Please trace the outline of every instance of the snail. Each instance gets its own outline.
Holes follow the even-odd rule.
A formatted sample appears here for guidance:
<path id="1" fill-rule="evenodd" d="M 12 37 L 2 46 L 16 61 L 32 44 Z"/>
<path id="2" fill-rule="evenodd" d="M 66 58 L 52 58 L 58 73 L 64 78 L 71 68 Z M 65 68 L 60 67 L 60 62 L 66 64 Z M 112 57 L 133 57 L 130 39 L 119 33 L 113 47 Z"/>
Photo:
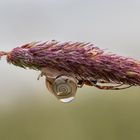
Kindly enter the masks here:
<path id="1" fill-rule="evenodd" d="M 46 86 L 51 93 L 57 97 L 57 99 L 58 99 L 63 102 L 69 102 L 73 100 L 77 90 L 77 82 L 75 78 L 68 76 L 64 75 L 61 75 L 57 76 L 58 77 L 51 79 L 53 78 L 47 78 L 46 76 Z"/>
<path id="2" fill-rule="evenodd" d="M 38 77 L 43 76 L 45 76 L 45 83 L 47 88 L 50 92 L 51 93 L 59 100 L 62 102 L 69 102 L 73 100 L 76 94 L 77 90 L 78 86 L 79 88 L 78 80 L 72 75 L 68 75 L 70 74 L 63 72 L 65 71 L 59 71 L 49 68 L 45 68 L 41 69 L 41 75 Z"/>

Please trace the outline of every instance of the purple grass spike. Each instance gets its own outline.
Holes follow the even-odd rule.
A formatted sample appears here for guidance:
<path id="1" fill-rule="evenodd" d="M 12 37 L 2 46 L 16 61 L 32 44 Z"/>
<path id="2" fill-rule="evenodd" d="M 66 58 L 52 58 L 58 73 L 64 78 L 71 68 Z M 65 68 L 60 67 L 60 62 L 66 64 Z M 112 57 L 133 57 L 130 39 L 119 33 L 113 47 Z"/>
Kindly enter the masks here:
<path id="1" fill-rule="evenodd" d="M 46 85 L 50 92 L 54 94 L 57 98 L 64 102 L 66 101 L 71 101 L 71 98 L 74 97 L 77 89 L 77 87 L 82 87 L 85 83 L 85 85 L 94 86 L 100 89 L 113 90 L 125 89 L 131 86 L 140 86 L 140 61 L 135 60 L 131 58 L 128 58 L 105 52 L 94 45 L 90 43 L 78 42 L 61 42 L 53 40 L 41 43 L 43 42 L 34 42 L 26 44 L 20 47 L 15 48 L 9 52 L 0 52 L 0 58 L 5 55 L 7 56 L 7 62 L 14 65 L 24 68 L 28 68 L 41 71 L 41 76 L 46 76 Z"/>

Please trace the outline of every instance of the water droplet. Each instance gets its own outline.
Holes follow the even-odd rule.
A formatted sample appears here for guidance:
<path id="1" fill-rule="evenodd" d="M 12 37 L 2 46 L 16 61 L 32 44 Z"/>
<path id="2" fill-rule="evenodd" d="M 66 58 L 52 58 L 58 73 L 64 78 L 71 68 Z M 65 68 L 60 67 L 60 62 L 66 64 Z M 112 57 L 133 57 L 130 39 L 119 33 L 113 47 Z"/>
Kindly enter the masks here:
<path id="1" fill-rule="evenodd" d="M 72 101 L 74 98 L 75 97 L 71 97 L 67 98 L 59 99 L 60 101 L 64 103 L 68 103 Z"/>

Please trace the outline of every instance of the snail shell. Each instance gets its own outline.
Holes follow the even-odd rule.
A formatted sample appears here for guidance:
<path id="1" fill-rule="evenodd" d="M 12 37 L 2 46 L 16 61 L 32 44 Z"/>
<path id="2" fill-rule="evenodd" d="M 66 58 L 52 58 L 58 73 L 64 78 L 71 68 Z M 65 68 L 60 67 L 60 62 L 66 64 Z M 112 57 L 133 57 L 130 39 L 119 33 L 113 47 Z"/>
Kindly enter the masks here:
<path id="1" fill-rule="evenodd" d="M 58 76 L 54 79 L 48 80 L 46 77 L 46 85 L 49 91 L 54 94 L 57 98 L 63 102 L 67 102 L 71 101 L 74 97 L 76 93 L 77 89 L 77 82 L 75 78 L 69 76 L 61 75 L 59 76 Z"/>

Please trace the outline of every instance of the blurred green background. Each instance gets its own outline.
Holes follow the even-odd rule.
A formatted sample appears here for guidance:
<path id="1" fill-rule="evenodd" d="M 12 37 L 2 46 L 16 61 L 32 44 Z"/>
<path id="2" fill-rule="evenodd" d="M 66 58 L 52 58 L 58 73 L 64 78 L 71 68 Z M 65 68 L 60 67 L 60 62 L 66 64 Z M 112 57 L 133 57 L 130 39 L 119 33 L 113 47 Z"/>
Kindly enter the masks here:
<path id="1" fill-rule="evenodd" d="M 4 58 L 0 61 L 0 140 L 72 140 L 95 140 L 140 140 L 140 88 L 136 87 L 120 91 L 106 91 L 97 89 L 93 87 L 84 87 L 78 90 L 75 100 L 68 104 L 61 103 L 52 95 L 47 91 L 43 78 L 37 81 L 38 72 L 31 70 L 26 70 L 7 64 Z M 99 47 L 118 54 L 135 58 L 140 60 L 140 43 L 139 39 L 140 33 L 140 0 L 120 0 L 116 1 L 110 0 L 105 1 L 95 0 L 42 0 L 38 1 L 28 0 L 0 0 L 0 50 L 10 51 L 13 48 L 32 41 L 44 41 L 54 39 L 62 41 L 89 41 L 94 43 Z"/>
<path id="2" fill-rule="evenodd" d="M 136 140 L 140 138 L 140 120 L 139 122 L 140 114 L 140 108 L 139 110 L 140 103 L 139 101 L 140 97 L 139 92 L 139 88 L 133 88 L 119 92 L 117 91 L 102 91 L 91 88 L 85 87 L 84 89 L 80 89 L 77 94 L 76 99 L 72 102 L 68 104 L 61 103 L 54 97 L 48 94 L 36 92 L 27 97 L 25 97 L 15 100 L 15 102 L 10 105 L 6 106 L 0 110 L 0 139 L 5 140 L 44 140 L 49 139 L 56 140 L 72 140 L 70 139 L 91 140 L 95 139 L 104 140 Z M 23 91 L 18 93 L 25 95 Z M 33 90 L 29 88 L 28 90 Z"/>

